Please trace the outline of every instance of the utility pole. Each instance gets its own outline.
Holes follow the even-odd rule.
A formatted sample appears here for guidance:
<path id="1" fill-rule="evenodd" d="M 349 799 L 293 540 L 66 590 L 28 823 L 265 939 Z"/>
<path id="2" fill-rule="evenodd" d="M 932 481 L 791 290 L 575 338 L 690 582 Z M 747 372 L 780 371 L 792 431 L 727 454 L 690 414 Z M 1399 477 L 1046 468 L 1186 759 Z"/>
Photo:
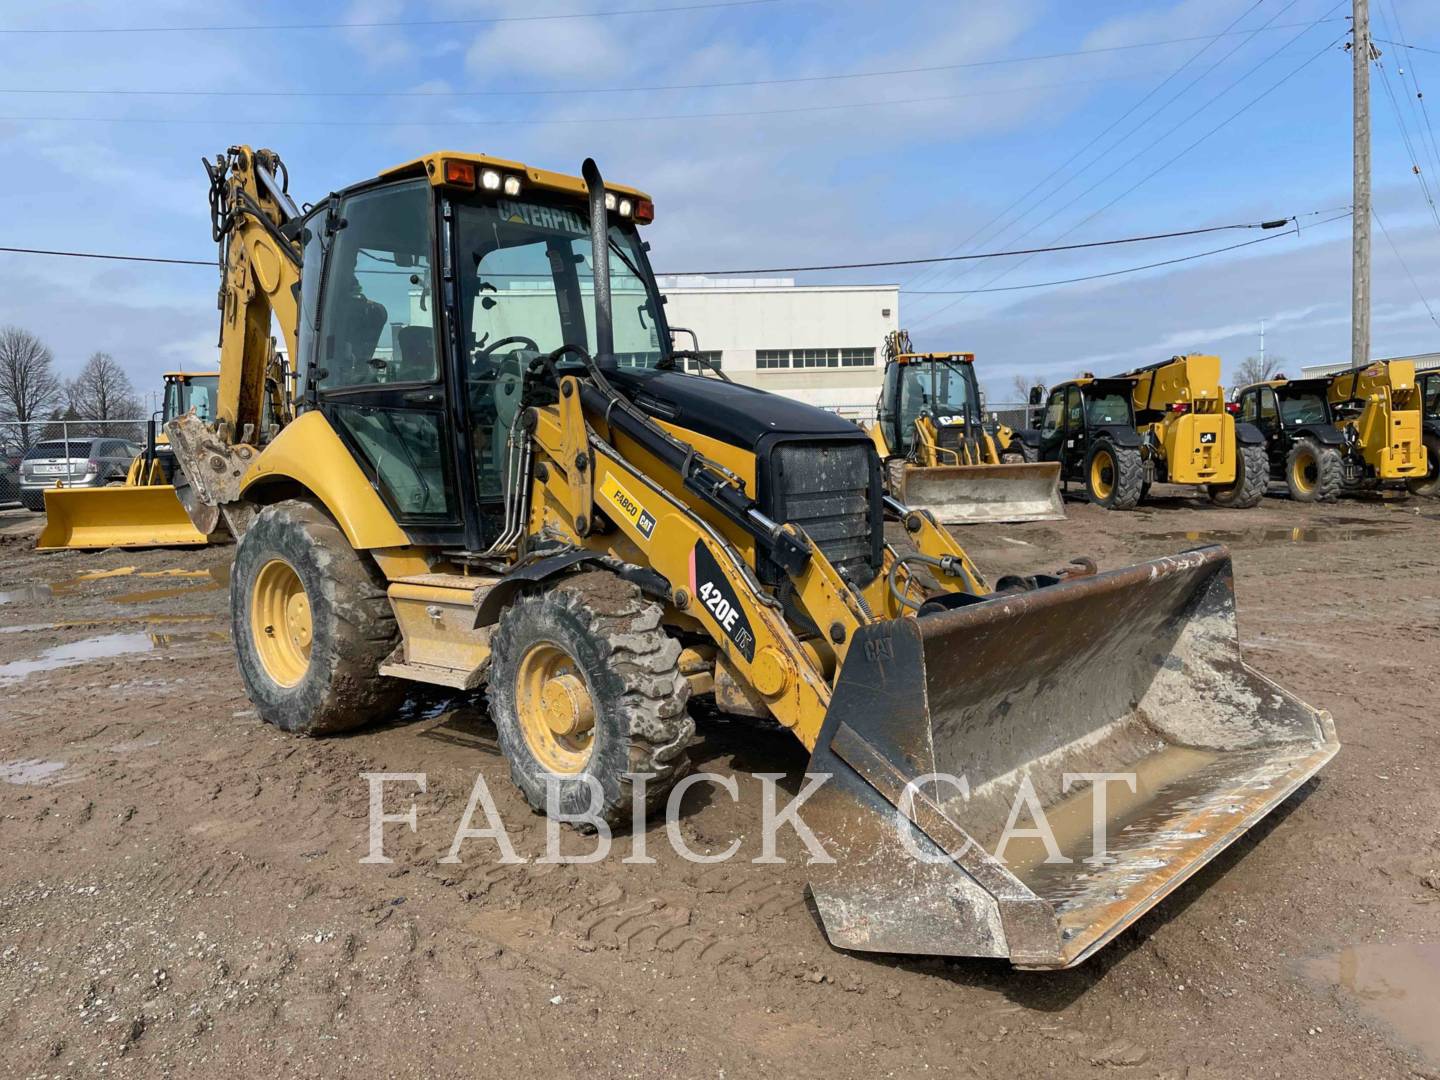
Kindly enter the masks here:
<path id="1" fill-rule="evenodd" d="M 1370 355 L 1371 216 L 1370 117 L 1370 73 L 1371 47 L 1368 0 L 1353 0 L 1352 60 L 1353 88 L 1353 203 L 1352 226 L 1352 340 L 1351 365 L 1357 368 L 1368 364 Z"/>
<path id="2" fill-rule="evenodd" d="M 1265 366 L 1265 323 L 1263 317 L 1260 321 L 1259 334 L 1259 356 L 1260 366 L 1262 374 L 1269 374 Z"/>

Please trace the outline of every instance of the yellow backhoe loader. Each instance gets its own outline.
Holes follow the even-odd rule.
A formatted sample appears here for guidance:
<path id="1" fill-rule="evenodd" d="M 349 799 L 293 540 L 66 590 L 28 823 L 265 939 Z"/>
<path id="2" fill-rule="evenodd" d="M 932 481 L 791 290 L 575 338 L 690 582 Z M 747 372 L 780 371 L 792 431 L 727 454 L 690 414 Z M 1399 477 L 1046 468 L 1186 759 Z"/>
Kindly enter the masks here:
<path id="1" fill-rule="evenodd" d="M 1065 516 L 1059 493 L 1059 465 L 1052 463 L 1003 462 L 999 438 L 984 427 L 973 353 L 915 353 L 907 331 L 892 331 L 885 343 L 885 368 L 876 421 L 867 428 L 885 469 L 889 492 L 905 504 L 930 510 L 943 525 L 1058 520 Z"/>
<path id="2" fill-rule="evenodd" d="M 1224 399 L 1218 357 L 1192 353 L 1104 379 L 1088 374 L 1051 388 L 1040 430 L 1021 432 L 1029 457 L 1060 463 L 1064 480 L 1080 479 L 1091 502 L 1110 509 L 1129 510 L 1138 505 L 1154 482 L 1203 486 L 1215 505 L 1246 510 L 1258 504 L 1266 493 L 1270 475 L 1262 433 L 1252 425 L 1236 421 Z"/>
<path id="3" fill-rule="evenodd" d="M 640 230 L 656 213 L 645 193 L 605 182 L 592 160 L 574 177 L 470 152 L 426 154 L 299 210 L 275 153 L 236 146 L 207 165 L 223 265 L 220 397 L 213 423 L 187 413 L 168 424 L 172 448 L 192 483 L 200 532 L 222 517 L 239 540 L 231 580 L 232 632 L 243 682 L 261 717 L 288 730 L 322 736 L 391 715 L 408 682 L 486 689 L 499 744 L 519 790 L 537 811 L 629 822 L 633 800 L 655 807 L 687 767 L 690 696 L 711 693 L 722 709 L 774 718 L 810 749 L 822 782 L 802 813 L 836 862 L 812 866 L 815 904 L 832 943 L 856 950 L 1004 957 L 1024 968 L 1065 968 L 1088 957 L 1284 800 L 1337 751 L 1333 722 L 1240 661 L 1229 555 L 1214 545 L 1105 574 L 1083 566 L 990 584 L 933 516 L 885 494 L 875 446 L 849 422 L 793 400 L 681 371 Z M 273 430 L 261 424 L 265 359 L 273 317 L 301 378 L 295 418 Z M 1009 807 L 1021 798 L 1056 815 L 1057 859 L 1002 851 Z M 1109 847 L 1096 859 L 1089 795 L 1099 773 L 1130 774 L 1108 802 Z M 885 542 L 889 520 L 905 550 Z"/>
<path id="4" fill-rule="evenodd" d="M 1426 417 L 1424 393 L 1411 362 L 1392 359 L 1330 375 L 1292 380 L 1282 376 L 1237 391 L 1239 418 L 1255 425 L 1263 433 L 1271 475 L 1284 480 L 1293 499 L 1304 502 L 1329 502 L 1361 487 L 1404 488 L 1418 494 L 1434 494 L 1434 475 L 1429 458 L 1431 448 L 1440 449 L 1440 424 Z"/>
<path id="5" fill-rule="evenodd" d="M 44 491 L 47 524 L 37 540 L 37 550 L 198 545 L 209 543 L 209 537 L 196 529 L 177 495 L 174 461 L 166 435 L 153 418 L 149 421 L 144 450 L 133 459 L 123 484 L 91 489 L 57 487 Z M 217 372 L 176 372 L 164 374 L 164 395 L 160 418 L 162 425 L 193 408 L 201 419 L 212 417 L 219 379 Z"/>

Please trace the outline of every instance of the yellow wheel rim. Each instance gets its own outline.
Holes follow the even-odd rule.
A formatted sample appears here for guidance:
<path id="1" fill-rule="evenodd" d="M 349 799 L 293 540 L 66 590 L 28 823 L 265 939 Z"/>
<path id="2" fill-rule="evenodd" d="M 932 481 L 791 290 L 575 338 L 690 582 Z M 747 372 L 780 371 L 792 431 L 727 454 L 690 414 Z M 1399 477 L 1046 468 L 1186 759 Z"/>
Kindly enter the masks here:
<path id="1" fill-rule="evenodd" d="M 1306 450 L 1296 455 L 1291 470 L 1291 481 L 1295 491 L 1306 494 L 1311 493 L 1315 488 L 1318 481 L 1318 464 L 1313 453 Z"/>
<path id="2" fill-rule="evenodd" d="M 1115 468 L 1114 459 L 1108 451 L 1100 450 L 1093 456 L 1090 469 L 1090 484 L 1092 492 L 1100 500 L 1108 499 L 1114 490 L 1115 480 Z"/>
<path id="3" fill-rule="evenodd" d="M 293 686 L 301 681 L 309 667 L 313 633 L 312 613 L 309 599 L 295 570 L 286 561 L 275 559 L 262 566 L 254 581 L 251 599 L 251 631 L 257 654 L 268 676 L 280 686 Z"/>
<path id="4" fill-rule="evenodd" d="M 594 706 L 588 687 L 579 674 L 575 662 L 561 647 L 548 642 L 540 642 L 531 646 L 521 659 L 516 675 L 515 700 L 520 729 L 530 751 L 543 767 L 553 773 L 571 775 L 579 774 L 589 761 L 594 742 Z"/>

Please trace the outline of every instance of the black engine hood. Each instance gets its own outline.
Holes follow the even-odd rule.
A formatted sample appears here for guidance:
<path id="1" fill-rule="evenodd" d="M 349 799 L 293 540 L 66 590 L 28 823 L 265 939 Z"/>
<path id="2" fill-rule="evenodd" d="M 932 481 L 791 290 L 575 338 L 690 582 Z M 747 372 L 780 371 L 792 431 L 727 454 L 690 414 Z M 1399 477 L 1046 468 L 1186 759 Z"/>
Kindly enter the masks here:
<path id="1" fill-rule="evenodd" d="M 710 377 L 649 369 L 631 368 L 606 371 L 608 380 L 650 416 L 755 453 L 766 436 L 835 438 L 840 437 L 866 438 L 858 426 L 835 414 L 776 394 Z"/>

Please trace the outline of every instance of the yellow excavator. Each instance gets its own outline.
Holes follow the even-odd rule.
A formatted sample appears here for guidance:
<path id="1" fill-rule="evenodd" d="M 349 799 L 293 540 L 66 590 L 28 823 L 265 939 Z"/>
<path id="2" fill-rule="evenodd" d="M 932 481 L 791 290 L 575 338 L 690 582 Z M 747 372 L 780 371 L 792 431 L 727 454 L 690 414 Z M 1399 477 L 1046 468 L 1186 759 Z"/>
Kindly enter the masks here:
<path id="1" fill-rule="evenodd" d="M 1012 432 L 985 429 L 973 353 L 916 353 L 906 330 L 891 331 L 885 342 L 885 369 L 876 420 L 866 428 L 884 465 L 889 492 L 905 504 L 928 509 L 944 525 L 1057 520 L 1065 518 L 1059 491 L 1059 463 L 1004 462 L 1002 447 L 1012 445 Z"/>
<path id="2" fill-rule="evenodd" d="M 177 477 L 168 438 L 153 416 L 148 425 L 144 450 L 133 459 L 123 484 L 91 489 L 69 488 L 59 485 L 44 492 L 46 524 L 36 542 L 39 550 L 202 545 L 211 539 L 196 529 L 177 494 Z M 193 409 L 202 420 L 212 416 L 219 382 L 219 372 L 165 372 L 163 404 L 159 413 L 162 424 Z M 178 480 L 182 489 L 186 483 L 183 475 Z"/>
<path id="3" fill-rule="evenodd" d="M 811 866 L 812 895 L 831 943 L 854 950 L 1001 957 L 1022 968 L 1066 968 L 1090 956 L 1284 800 L 1337 751 L 1333 721 L 1241 662 L 1229 554 L 1215 545 L 1101 574 L 1090 564 L 990 583 L 933 516 L 886 494 L 875 445 L 851 423 L 797 401 L 682 371 L 640 230 L 656 216 L 649 195 L 605 180 L 592 160 L 575 177 L 471 152 L 428 153 L 299 209 L 278 155 L 237 145 L 207 164 L 222 268 L 220 392 L 212 423 L 187 412 L 167 426 L 201 532 L 222 518 L 238 539 L 231 581 L 232 634 L 243 684 L 264 721 L 317 736 L 391 717 L 409 682 L 486 691 L 499 745 L 521 794 L 538 813 L 619 824 L 659 804 L 688 766 L 691 696 L 712 695 L 720 709 L 777 720 L 810 750 L 815 783 L 801 814 L 834 861 Z M 273 318 L 301 378 L 293 420 L 262 425 L 264 373 Z M 1007 850 L 1013 805 L 1053 816 L 1055 856 L 1020 839 Z"/>

